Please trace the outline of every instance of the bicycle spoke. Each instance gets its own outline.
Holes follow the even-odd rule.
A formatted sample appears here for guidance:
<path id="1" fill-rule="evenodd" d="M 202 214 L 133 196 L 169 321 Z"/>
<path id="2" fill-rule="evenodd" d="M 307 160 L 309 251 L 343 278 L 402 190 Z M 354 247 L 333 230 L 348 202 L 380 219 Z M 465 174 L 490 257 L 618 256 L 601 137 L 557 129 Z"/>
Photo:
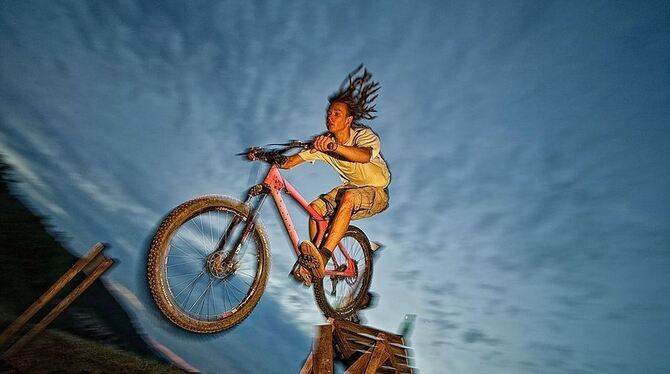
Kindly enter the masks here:
<path id="1" fill-rule="evenodd" d="M 207 289 L 204 290 L 202 294 L 198 297 L 192 306 L 187 310 L 190 312 L 192 308 L 196 305 L 197 305 L 198 301 L 203 297 Z"/>
<path id="2" fill-rule="evenodd" d="M 248 283 L 247 281 L 240 277 L 240 278 L 238 279 L 246 284 L 250 287 L 251 287 L 251 283 Z M 240 273 L 246 276 L 247 277 L 251 278 L 252 280 L 255 278 L 247 274 L 245 274 L 241 272 L 236 272 L 239 273 Z"/>
<path id="3" fill-rule="evenodd" d="M 181 237 L 179 231 L 175 237 L 180 239 L 195 251 L 203 256 L 203 258 L 207 256 L 207 254 L 206 252 L 202 252 L 199 248 L 194 247 L 191 243 L 184 238 Z M 186 230 L 187 230 L 193 235 L 190 229 L 185 225 Z M 174 244 L 171 245 L 174 246 Z"/>
<path id="4" fill-rule="evenodd" d="M 191 280 L 191 281 L 185 288 L 176 295 L 174 297 L 176 301 L 178 297 L 184 290 L 185 290 L 191 286 L 193 284 L 205 273 L 203 269 L 194 279 Z M 192 292 L 192 289 L 191 290 Z"/>
<path id="5" fill-rule="evenodd" d="M 246 293 L 241 291 L 236 287 L 234 286 L 232 282 L 231 281 L 230 286 L 237 291 L 244 297 L 246 296 Z"/>
<path id="6" fill-rule="evenodd" d="M 197 227 L 201 234 L 200 238 L 202 243 L 204 247 L 207 248 L 213 249 L 213 247 L 210 247 L 207 242 L 209 242 L 209 241 L 205 232 L 205 226 L 204 219 L 201 214 L 198 218 L 197 216 L 196 229 Z M 196 217 L 192 220 L 195 221 Z"/>
<path id="7" fill-rule="evenodd" d="M 202 243 L 202 238 L 198 235 L 197 235 L 190 229 L 189 225 L 190 221 L 183 225 L 185 229 L 189 231 L 189 232 L 193 237 L 198 239 L 203 246 L 203 248 L 207 248 L 203 241 Z M 204 253 L 205 257 L 207 254 L 206 250 Z"/>
<path id="8" fill-rule="evenodd" d="M 186 280 L 176 284 L 170 284 L 170 287 L 175 289 L 180 286 L 189 282 L 193 280 L 189 279 L 186 279 Z M 188 275 L 192 275 L 197 273 L 192 273 Z M 175 277 L 177 276 L 172 276 Z"/>
<path id="9" fill-rule="evenodd" d="M 177 266 L 193 263 L 197 262 L 201 262 L 203 260 L 201 259 L 195 259 L 195 260 L 183 262 L 175 264 L 166 265 L 167 268 Z"/>
<path id="10" fill-rule="evenodd" d="M 193 222 L 200 233 L 201 234 L 200 237 L 203 238 L 206 236 L 204 232 L 204 227 L 201 216 L 197 216 L 191 220 Z M 203 242 L 203 243 L 206 247 L 206 243 Z"/>
<path id="11" fill-rule="evenodd" d="M 214 240 L 213 237 L 213 231 L 212 224 L 211 211 L 210 211 L 207 213 L 209 221 L 210 240 L 211 247 L 214 248 L 215 246 Z"/>
<path id="12" fill-rule="evenodd" d="M 230 306 L 230 310 L 234 309 L 233 304 L 230 299 L 227 284 L 229 282 L 224 281 L 223 284 L 224 284 L 225 294 L 225 298 L 227 299 Z M 227 309 L 226 311 L 228 311 Z"/>
<path id="13" fill-rule="evenodd" d="M 186 243 L 186 244 L 192 248 L 192 251 L 189 251 L 184 248 L 180 247 L 182 246 L 177 245 L 176 240 L 174 240 L 170 243 L 170 247 L 180 251 L 181 252 L 185 255 L 188 256 L 195 258 L 204 258 L 205 256 L 200 254 L 202 253 L 199 250 L 195 248 L 187 241 L 184 238 L 178 237 L 180 239 Z M 200 256 L 197 255 L 202 255 Z"/>

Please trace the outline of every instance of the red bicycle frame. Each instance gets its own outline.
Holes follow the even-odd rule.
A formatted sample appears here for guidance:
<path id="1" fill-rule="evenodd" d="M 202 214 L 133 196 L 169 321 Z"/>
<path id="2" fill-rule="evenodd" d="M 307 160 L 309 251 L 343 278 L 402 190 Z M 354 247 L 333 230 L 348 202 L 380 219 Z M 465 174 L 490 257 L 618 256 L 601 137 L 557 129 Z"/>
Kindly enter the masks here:
<path id="1" fill-rule="evenodd" d="M 284 192 L 301 206 L 315 221 L 317 225 L 317 233 L 314 239 L 314 244 L 319 245 L 323 239 L 328 225 L 328 220 L 315 211 L 309 204 L 291 184 L 282 177 L 276 164 L 271 166 L 262 183 L 265 193 L 269 191 L 279 212 L 285 228 L 289 236 L 296 255 L 300 256 L 299 245 L 299 237 L 296 231 L 288 210 L 283 200 L 281 193 Z M 347 263 L 344 271 L 330 270 L 326 270 L 326 275 L 331 276 L 338 276 L 351 277 L 355 276 L 355 263 L 342 243 L 338 243 L 338 247 L 345 258 Z M 336 257 L 333 253 L 332 259 L 336 270 L 339 266 Z M 256 208 L 260 208 L 260 204 Z"/>

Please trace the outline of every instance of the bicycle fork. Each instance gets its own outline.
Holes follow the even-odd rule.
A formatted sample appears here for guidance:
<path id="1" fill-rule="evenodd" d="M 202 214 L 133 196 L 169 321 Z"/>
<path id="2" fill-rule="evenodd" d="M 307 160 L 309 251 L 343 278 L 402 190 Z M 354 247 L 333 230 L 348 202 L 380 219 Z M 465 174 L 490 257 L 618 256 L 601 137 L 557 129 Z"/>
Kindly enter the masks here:
<path id="1" fill-rule="evenodd" d="M 234 260 L 242 248 L 244 242 L 253 229 L 256 215 L 267 197 L 267 193 L 265 193 L 265 186 L 258 184 L 250 188 L 246 198 L 244 204 L 248 206 L 251 199 L 256 196 L 262 195 L 253 208 L 250 208 L 250 213 L 247 218 L 241 233 L 237 239 L 231 251 L 223 258 L 224 249 L 226 244 L 230 239 L 237 226 L 243 221 L 245 221 L 243 217 L 235 216 L 219 241 L 214 251 L 208 258 L 208 263 L 210 270 L 215 276 L 224 277 L 234 272 L 236 264 Z"/>

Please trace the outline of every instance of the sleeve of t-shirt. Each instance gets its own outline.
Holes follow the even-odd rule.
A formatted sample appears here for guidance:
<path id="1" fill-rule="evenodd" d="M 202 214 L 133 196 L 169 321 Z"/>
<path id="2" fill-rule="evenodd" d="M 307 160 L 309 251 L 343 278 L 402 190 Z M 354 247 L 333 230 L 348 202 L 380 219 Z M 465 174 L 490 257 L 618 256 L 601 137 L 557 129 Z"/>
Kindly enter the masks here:
<path id="1" fill-rule="evenodd" d="M 371 130 L 366 128 L 359 131 L 354 138 L 353 145 L 360 147 L 368 147 L 372 149 L 371 158 L 375 158 L 379 155 L 381 146 L 379 137 Z"/>
<path id="2" fill-rule="evenodd" d="M 309 150 L 304 150 L 298 153 L 298 155 L 305 161 L 309 162 L 313 164 L 315 160 L 320 159 L 321 152 L 315 152 L 313 153 Z"/>

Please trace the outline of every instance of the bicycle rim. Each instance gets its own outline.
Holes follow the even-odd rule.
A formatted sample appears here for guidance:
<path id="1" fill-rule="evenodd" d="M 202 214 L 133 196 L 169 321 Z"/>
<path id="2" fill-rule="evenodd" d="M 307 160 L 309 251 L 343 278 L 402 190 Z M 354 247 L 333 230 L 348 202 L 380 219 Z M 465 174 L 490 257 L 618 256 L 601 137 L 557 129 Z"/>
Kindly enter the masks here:
<path id="1" fill-rule="evenodd" d="M 325 276 L 322 281 L 315 284 L 315 296 L 320 307 L 327 316 L 337 318 L 346 318 L 355 313 L 363 298 L 368 293 L 372 272 L 372 256 L 367 239 L 363 233 L 358 229 L 351 227 L 339 243 L 345 247 L 356 266 L 356 275 L 352 277 L 341 277 Z M 341 271 L 347 263 L 346 258 L 338 245 L 326 266 L 326 270 L 335 270 L 339 267 Z M 335 295 L 332 294 L 334 284 Z"/>
<path id="2" fill-rule="evenodd" d="M 224 276 L 213 274 L 207 264 L 208 257 L 215 249 L 219 239 L 233 221 L 233 217 L 245 218 L 235 212 L 219 206 L 198 213 L 191 217 L 176 229 L 168 243 L 164 258 L 164 277 L 166 293 L 171 304 L 183 315 L 198 321 L 215 321 L 227 318 L 235 313 L 248 303 L 258 283 L 258 276 L 261 264 L 259 249 L 259 244 L 253 235 L 249 235 L 236 258 L 238 263 L 233 272 Z M 235 242 L 243 227 L 245 221 L 241 221 L 233 231 L 223 254 L 228 253 L 231 249 L 230 243 Z"/>

